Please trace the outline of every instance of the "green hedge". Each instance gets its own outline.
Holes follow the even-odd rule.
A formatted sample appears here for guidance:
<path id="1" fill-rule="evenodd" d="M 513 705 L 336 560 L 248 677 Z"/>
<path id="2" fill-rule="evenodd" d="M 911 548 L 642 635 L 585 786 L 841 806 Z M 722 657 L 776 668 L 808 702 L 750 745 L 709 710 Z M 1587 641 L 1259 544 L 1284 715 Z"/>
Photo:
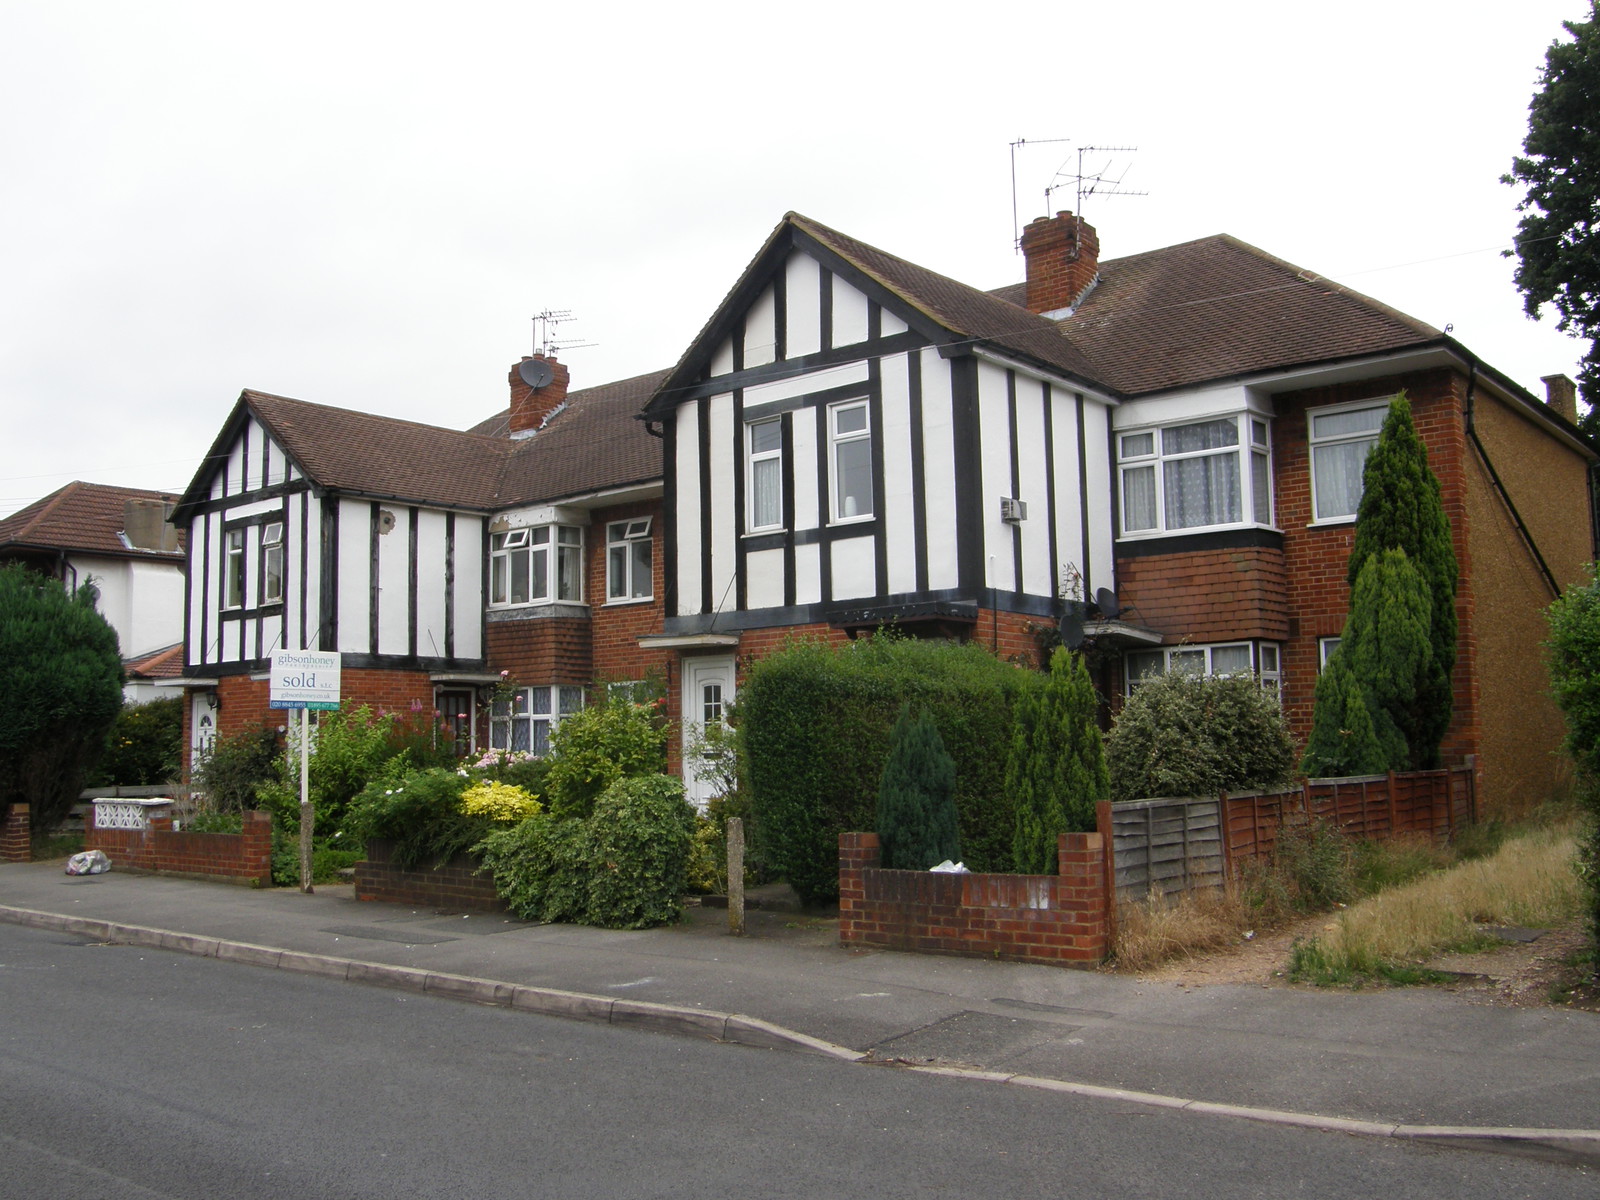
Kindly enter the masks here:
<path id="1" fill-rule="evenodd" d="M 748 758 L 755 832 L 763 861 L 809 902 L 837 898 L 838 833 L 873 829 L 878 788 L 900 706 L 907 701 L 930 717 L 956 766 L 955 795 L 964 860 L 972 870 L 1009 870 L 1014 816 L 1003 785 L 1013 708 L 1022 690 L 1038 686 L 1040 676 L 1003 662 L 979 646 L 878 636 L 839 646 L 799 642 L 754 663 L 739 695 L 740 724 Z"/>

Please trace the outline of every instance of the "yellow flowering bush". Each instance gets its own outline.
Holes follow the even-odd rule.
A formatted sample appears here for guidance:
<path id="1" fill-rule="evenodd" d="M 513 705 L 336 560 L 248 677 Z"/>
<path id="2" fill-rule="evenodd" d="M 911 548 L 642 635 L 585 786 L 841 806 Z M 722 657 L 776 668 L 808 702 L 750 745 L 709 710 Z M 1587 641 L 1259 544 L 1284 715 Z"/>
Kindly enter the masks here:
<path id="1" fill-rule="evenodd" d="M 524 788 L 495 781 L 483 781 L 466 789 L 461 795 L 461 812 L 473 816 L 483 816 L 498 822 L 518 822 L 542 812 L 543 807 L 534 796 Z"/>

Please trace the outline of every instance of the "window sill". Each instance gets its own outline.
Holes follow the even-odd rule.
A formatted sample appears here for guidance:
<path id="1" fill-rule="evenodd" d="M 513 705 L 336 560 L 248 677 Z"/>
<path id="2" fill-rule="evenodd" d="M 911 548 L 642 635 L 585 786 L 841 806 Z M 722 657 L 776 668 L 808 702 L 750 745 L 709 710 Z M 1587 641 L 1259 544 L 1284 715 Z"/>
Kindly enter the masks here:
<path id="1" fill-rule="evenodd" d="M 829 521 L 828 527 L 833 528 L 872 523 L 876 518 L 876 514 L 859 514 L 853 517 L 835 518 Z"/>
<path id="2" fill-rule="evenodd" d="M 1146 530 L 1122 533 L 1116 540 L 1120 542 L 1150 541 L 1211 534 L 1256 530 L 1274 533 L 1282 533 L 1278 526 L 1249 522 L 1238 522 L 1227 524 L 1184 528 L 1172 530 Z"/>
<path id="3" fill-rule="evenodd" d="M 614 608 L 652 604 L 654 600 L 653 596 L 623 598 L 607 600 L 601 607 Z"/>
<path id="4" fill-rule="evenodd" d="M 1315 520 L 1308 523 L 1306 528 L 1318 528 L 1348 526 L 1353 526 L 1356 522 L 1356 514 L 1345 516 Z"/>

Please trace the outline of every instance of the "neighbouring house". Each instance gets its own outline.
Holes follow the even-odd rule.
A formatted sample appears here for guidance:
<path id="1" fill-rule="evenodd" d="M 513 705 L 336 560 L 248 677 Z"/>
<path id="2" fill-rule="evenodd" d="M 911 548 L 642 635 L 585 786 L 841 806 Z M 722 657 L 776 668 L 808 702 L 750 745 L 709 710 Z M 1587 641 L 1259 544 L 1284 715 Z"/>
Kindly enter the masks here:
<path id="1" fill-rule="evenodd" d="M 0 563 L 20 563 L 60 581 L 71 590 L 89 582 L 98 594 L 97 608 L 116 631 L 128 678 L 124 688 L 125 700 L 138 703 L 169 693 L 158 692 L 155 677 L 142 669 L 142 663 L 164 651 L 175 651 L 182 641 L 185 557 L 181 532 L 167 520 L 178 497 L 149 490 L 74 481 L 0 521 Z"/>
<path id="2" fill-rule="evenodd" d="M 1541 401 L 1439 330 L 1225 235 L 1102 263 L 1096 230 L 1068 212 L 1032 222 L 1022 236 L 1025 282 L 985 293 L 792 214 L 785 217 L 673 369 L 569 394 L 567 366 L 537 355 L 512 368 L 510 407 L 463 433 L 245 391 L 173 518 L 189 533 L 185 680 L 225 731 L 267 719 L 264 657 L 277 646 L 342 650 L 350 699 L 439 710 L 462 745 L 538 748 L 596 685 L 658 680 L 684 733 L 673 758 L 699 796 L 693 740 L 735 697 L 742 663 L 797 635 L 841 639 L 878 628 L 977 640 L 1030 663 L 1070 606 L 1112 705 L 1153 670 L 1250 671 L 1281 697 L 1297 733 L 1307 731 L 1315 677 L 1341 630 L 1348 596 L 1344 578 L 1363 461 L 1391 397 L 1404 388 L 1442 485 L 1461 567 L 1456 713 L 1444 752 L 1476 763 L 1489 804 L 1535 803 L 1559 785 L 1559 718 L 1549 702 L 1538 651 L 1544 606 L 1594 558 L 1593 448 L 1577 430 L 1572 384 L 1553 376 Z"/>

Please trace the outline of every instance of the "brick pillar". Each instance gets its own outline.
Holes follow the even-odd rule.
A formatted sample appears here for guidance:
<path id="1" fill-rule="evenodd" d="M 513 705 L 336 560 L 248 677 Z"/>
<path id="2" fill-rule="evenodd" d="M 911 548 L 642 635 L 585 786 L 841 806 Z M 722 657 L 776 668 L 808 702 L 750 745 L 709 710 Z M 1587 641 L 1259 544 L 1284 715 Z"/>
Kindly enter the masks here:
<path id="1" fill-rule="evenodd" d="M 879 867 L 881 860 L 881 847 L 877 833 L 858 833 L 847 832 L 839 834 L 839 933 L 841 945 L 858 940 L 857 922 L 862 919 L 865 906 L 864 871 Z"/>
<path id="2" fill-rule="evenodd" d="M 259 811 L 249 811 L 244 814 L 243 825 L 243 875 L 252 879 L 256 887 L 268 887 L 272 886 L 271 867 L 271 857 L 272 825 L 270 815 Z"/>
<path id="3" fill-rule="evenodd" d="M 1058 873 L 1060 877 L 1058 894 L 1063 904 L 1073 908 L 1082 932 L 1075 935 L 1075 948 L 1087 959 L 1098 962 L 1104 959 L 1108 948 L 1107 902 L 1104 879 L 1105 861 L 1104 838 L 1099 832 L 1089 833 L 1064 833 L 1058 836 Z"/>
<path id="4" fill-rule="evenodd" d="M 0 861 L 11 862 L 28 862 L 32 861 L 31 850 L 30 806 L 26 804 L 15 804 L 9 808 L 4 822 L 0 826 Z"/>

